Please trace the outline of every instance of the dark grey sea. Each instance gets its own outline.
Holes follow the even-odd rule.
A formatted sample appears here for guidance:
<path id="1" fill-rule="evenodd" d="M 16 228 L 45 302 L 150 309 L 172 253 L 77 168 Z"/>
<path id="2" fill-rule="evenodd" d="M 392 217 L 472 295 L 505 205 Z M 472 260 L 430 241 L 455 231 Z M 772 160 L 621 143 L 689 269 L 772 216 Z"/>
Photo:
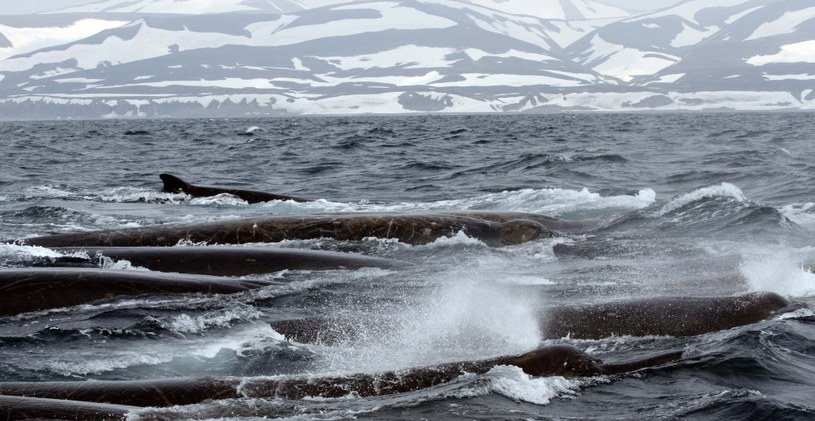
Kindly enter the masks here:
<path id="1" fill-rule="evenodd" d="M 0 318 L 0 381 L 107 380 L 150 379 L 185 376 L 292 376 L 374 372 L 526 352 L 542 344 L 569 342 L 597 357 L 612 361 L 693 348 L 701 357 L 627 374 L 576 379 L 531 377 L 510 366 L 429 388 L 388 397 L 292 400 L 245 398 L 152 410 L 166 419 L 587 419 L 815 419 L 815 317 L 809 308 L 737 328 L 688 337 L 620 335 L 598 340 L 543 340 L 535 317 L 538 309 L 553 304 L 584 304 L 641 297 L 734 295 L 752 291 L 773 291 L 800 303 L 815 304 L 815 178 L 815 116 L 811 113 L 714 113 L 301 117 L 261 119 L 0 122 L 0 240 L 16 240 L 53 233 L 210 221 L 260 215 L 299 215 L 332 212 L 419 212 L 445 210 L 531 211 L 566 219 L 597 219 L 594 230 L 504 247 L 490 247 L 463 234 L 415 247 L 392 240 L 292 240 L 263 246 L 340 251 L 405 260 L 417 264 L 411 268 L 313 271 L 293 270 L 256 275 L 270 286 L 237 295 L 135 296 Z M 336 344 L 304 344 L 287 341 L 269 325 L 272 320 L 338 316 L 365 321 L 353 337 Z M 166 171 L 195 184 L 267 191 L 315 199 L 307 202 L 276 201 L 250 204 L 231 196 L 200 198 L 162 192 L 158 175 Z M 1 267 L 28 267 L 58 254 L 48 248 L 0 244 Z M 110 270 L 143 270 L 124 261 L 105 261 Z"/>

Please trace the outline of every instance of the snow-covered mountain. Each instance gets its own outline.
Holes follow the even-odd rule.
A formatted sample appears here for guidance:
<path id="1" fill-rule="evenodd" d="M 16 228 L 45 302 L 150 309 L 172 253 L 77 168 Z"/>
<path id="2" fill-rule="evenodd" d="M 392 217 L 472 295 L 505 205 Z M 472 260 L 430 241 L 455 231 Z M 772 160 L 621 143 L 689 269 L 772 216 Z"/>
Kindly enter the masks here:
<path id="1" fill-rule="evenodd" d="M 81 6 L 58 9 L 55 13 L 130 13 L 153 14 L 211 14 L 237 12 L 290 13 L 327 6 L 349 3 L 349 0 L 126 0 L 103 0 Z M 468 3 L 490 8 L 507 13 L 532 16 L 544 19 L 578 20 L 587 19 L 617 18 L 631 16 L 632 12 L 594 0 L 469 0 Z"/>
<path id="2" fill-rule="evenodd" d="M 52 13 L 128 13 L 151 14 L 213 14 L 239 12 L 289 13 L 330 4 L 342 3 L 342 1 L 322 0 L 102 0 L 79 6 L 57 9 Z"/>
<path id="3" fill-rule="evenodd" d="M 53 14 L 0 19 L 0 87 L 0 116 L 16 118 L 135 116 L 265 115 L 283 113 L 376 113 L 422 111 L 483 112 L 506 111 L 734 108 L 741 109 L 815 109 L 815 5 L 809 0 L 721 0 L 714 5 L 704 0 L 687 1 L 668 9 L 637 15 L 591 0 L 380 0 L 376 1 L 290 0 L 107 0 Z M 46 27 L 55 34 L 36 41 L 25 34 L 38 33 Z"/>

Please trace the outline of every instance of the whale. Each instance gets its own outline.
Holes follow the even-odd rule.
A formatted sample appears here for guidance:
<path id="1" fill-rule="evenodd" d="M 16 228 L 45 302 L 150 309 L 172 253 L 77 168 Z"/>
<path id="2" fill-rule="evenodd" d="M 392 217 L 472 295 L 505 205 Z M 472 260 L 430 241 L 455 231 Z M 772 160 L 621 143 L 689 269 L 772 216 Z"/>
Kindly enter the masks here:
<path id="1" fill-rule="evenodd" d="M 184 240 L 196 243 L 219 244 L 271 243 L 287 240 L 299 240 L 325 238 L 340 240 L 358 241 L 370 237 L 385 239 L 395 239 L 408 244 L 426 244 L 443 237 L 450 237 L 462 232 L 491 246 L 515 245 L 540 238 L 551 237 L 555 233 L 538 222 L 526 219 L 515 219 L 504 222 L 495 222 L 463 216 L 443 214 L 405 214 L 391 213 L 377 214 L 355 213 L 341 213 L 295 216 L 277 216 L 259 217 L 193 224 L 168 225 L 56 234 L 23 239 L 23 244 L 48 247 L 123 247 L 146 246 L 173 246 Z"/>
<path id="2" fill-rule="evenodd" d="M 95 403 L 57 399 L 39 398 L 15 396 L 6 396 L 0 395 L 0 419 L 5 420 L 104 420 L 108 421 L 117 420 L 126 420 L 130 412 L 140 409 L 139 407 L 126 405 L 105 403 Z"/>
<path id="3" fill-rule="evenodd" d="M 544 307 L 537 312 L 540 333 L 544 339 L 600 339 L 615 336 L 664 336 L 687 337 L 752 324 L 801 307 L 799 303 L 793 303 L 778 294 L 767 292 L 756 292 L 735 296 L 713 297 L 659 297 L 622 300 L 602 303 Z M 274 320 L 269 322 L 272 328 L 289 340 L 302 343 L 314 343 L 333 345 L 343 342 L 353 342 L 364 337 L 365 332 L 388 330 L 389 326 L 377 320 L 329 318 L 328 317 Z"/>
<path id="4" fill-rule="evenodd" d="M 246 201 L 251 204 L 276 200 L 292 200 L 298 202 L 306 202 L 312 200 L 297 197 L 256 191 L 213 187 L 196 186 L 189 183 L 176 176 L 167 173 L 163 173 L 159 175 L 163 183 L 162 191 L 170 193 L 184 193 L 194 197 L 209 197 L 221 194 L 229 194 Z M 501 223 L 516 219 L 526 219 L 536 221 L 552 229 L 563 231 L 583 231 L 598 227 L 602 222 L 596 219 L 590 219 L 571 221 L 534 213 L 524 212 L 478 211 L 450 211 L 449 215 L 461 216 Z"/>
<path id="5" fill-rule="evenodd" d="M 45 310 L 89 303 L 94 301 L 124 296 L 135 296 L 147 294 L 176 294 L 183 293 L 230 294 L 242 292 L 266 286 L 265 281 L 234 279 L 203 275 L 172 274 L 141 271 L 76 268 L 25 268 L 23 269 L 0 269 L 0 316 L 9 316 L 28 312 Z"/>
<path id="6" fill-rule="evenodd" d="M 369 267 L 390 269 L 411 266 L 408 262 L 392 259 L 326 251 L 261 247 L 206 246 L 202 247 L 57 247 L 53 249 L 67 255 L 63 264 L 59 258 L 52 258 L 47 264 L 51 266 L 75 266 L 79 265 L 94 266 L 99 264 L 104 257 L 116 260 L 127 260 L 133 265 L 156 271 L 221 276 L 242 276 L 254 274 L 276 272 L 284 270 L 319 270 L 356 269 Z M 90 257 L 77 262 L 76 256 L 85 254 Z"/>
<path id="7" fill-rule="evenodd" d="M 776 293 L 761 291 L 734 296 L 714 297 L 659 297 L 636 299 L 581 305 L 561 306 L 543 310 L 540 316 L 541 330 L 546 338 L 558 338 L 565 337 L 587 339 L 598 339 L 613 336 L 663 336 L 686 337 L 748 325 L 800 308 L 802 304 L 794 303 Z"/>
<path id="8" fill-rule="evenodd" d="M 141 407 L 159 407 L 194 404 L 206 400 L 248 398 L 280 398 L 294 400 L 310 397 L 320 398 L 363 397 L 378 396 L 410 392 L 449 382 L 464 374 L 482 374 L 499 365 L 517 366 L 529 376 L 549 376 L 580 377 L 621 374 L 675 362 L 684 358 L 686 351 L 672 351 L 632 360 L 615 362 L 604 362 L 569 344 L 547 345 L 521 355 L 503 356 L 482 360 L 447 363 L 430 366 L 375 373 L 362 373 L 328 376 L 308 375 L 258 377 L 220 377 L 174 378 L 126 381 L 106 380 L 59 382 L 0 382 L 0 395 L 119 404 Z"/>
<path id="9" fill-rule="evenodd" d="M 190 184 L 176 176 L 165 173 L 159 175 L 163 183 L 163 187 L 162 191 L 170 193 L 184 193 L 194 197 L 209 197 L 221 194 L 229 194 L 237 197 L 251 204 L 276 200 L 283 201 L 289 200 L 299 202 L 306 202 L 311 200 L 292 196 L 247 190 L 212 187 L 197 186 Z"/>

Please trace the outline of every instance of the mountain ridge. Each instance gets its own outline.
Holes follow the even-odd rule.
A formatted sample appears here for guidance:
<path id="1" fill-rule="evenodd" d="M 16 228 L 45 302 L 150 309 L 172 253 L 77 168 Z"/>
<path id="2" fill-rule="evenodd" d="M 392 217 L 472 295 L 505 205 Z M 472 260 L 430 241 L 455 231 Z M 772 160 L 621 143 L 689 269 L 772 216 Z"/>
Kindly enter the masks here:
<path id="1" fill-rule="evenodd" d="M 584 20 L 544 19 L 504 12 L 467 1 L 445 0 L 381 0 L 326 4 L 289 13 L 124 14 L 117 12 L 44 15 L 43 20 L 105 27 L 92 35 L 5 57 L 0 63 L 0 113 L 11 118 L 130 117 L 431 112 L 533 112 L 583 110 L 813 109 L 815 105 L 815 7 L 802 0 L 727 0 L 712 7 L 701 0 L 685 1 L 671 8 L 619 18 Z M 3 29 L 11 27 L 0 17 L 0 52 L 15 40 L 13 34 L 2 41 Z"/>

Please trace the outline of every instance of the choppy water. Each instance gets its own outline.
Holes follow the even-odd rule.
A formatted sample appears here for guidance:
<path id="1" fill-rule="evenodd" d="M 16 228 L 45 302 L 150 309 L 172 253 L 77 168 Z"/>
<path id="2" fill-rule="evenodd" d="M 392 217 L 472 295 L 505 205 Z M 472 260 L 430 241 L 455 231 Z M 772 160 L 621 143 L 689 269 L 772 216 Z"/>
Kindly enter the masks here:
<path id="1" fill-rule="evenodd" d="M 805 269 L 815 264 L 815 126 L 812 113 L 596 114 L 282 118 L 276 119 L 37 122 L 0 122 L 0 240 L 59 232 L 213 220 L 255 215 L 369 211 L 494 210 L 537 212 L 565 218 L 599 218 L 603 227 L 583 235 L 539 240 L 517 246 L 492 248 L 463 235 L 419 247 L 374 239 L 353 243 L 317 239 L 267 245 L 345 251 L 402 259 L 419 264 L 413 268 L 282 272 L 256 276 L 276 282 L 260 290 L 229 296 L 138 297 L 0 318 L 0 381 L 131 379 L 207 375 L 246 376 L 368 372 L 526 352 L 542 343 L 533 313 L 545 304 L 594 302 L 630 297 L 673 295 L 726 295 L 766 289 L 815 306 L 815 275 Z M 702 351 L 702 358 L 631 374 L 583 379 L 532 378 L 509 366 L 421 391 L 386 397 L 303 400 L 245 399 L 166 409 L 179 418 L 410 419 L 748 419 L 812 419 L 815 415 L 815 316 L 807 310 L 731 330 L 690 337 L 620 337 L 570 342 L 603 359 L 614 360 L 691 347 Z M 354 339 L 332 347 L 288 343 L 266 323 L 272 320 L 331 315 L 371 320 L 390 328 L 358 332 Z M 319 199 L 307 203 L 273 202 L 250 205 L 230 197 L 196 198 L 160 192 L 159 172 L 171 172 L 195 184 L 252 189 Z M 27 266 L 55 252 L 40 248 L 0 245 L 0 266 Z M 560 243 L 574 254 L 557 257 L 552 249 Z M 113 269 L 136 270 L 124 262 L 110 262 Z"/>

